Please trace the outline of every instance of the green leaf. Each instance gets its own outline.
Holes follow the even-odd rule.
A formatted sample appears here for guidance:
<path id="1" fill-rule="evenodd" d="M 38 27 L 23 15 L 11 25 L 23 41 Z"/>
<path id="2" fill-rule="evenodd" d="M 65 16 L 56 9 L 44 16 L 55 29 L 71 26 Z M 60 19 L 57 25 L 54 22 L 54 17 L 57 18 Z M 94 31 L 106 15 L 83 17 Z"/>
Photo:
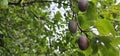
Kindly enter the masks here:
<path id="1" fill-rule="evenodd" d="M 97 40 L 98 39 L 94 38 L 91 40 L 91 47 L 93 51 L 92 50 L 92 54 L 96 54 L 98 51 Z"/>
<path id="2" fill-rule="evenodd" d="M 58 22 L 63 20 L 61 20 L 62 16 L 61 13 L 58 11 L 55 15 L 53 19 L 54 21 L 54 23 L 58 23 Z"/>
<path id="3" fill-rule="evenodd" d="M 102 56 L 119 56 L 119 53 L 117 49 L 110 44 L 112 40 L 110 39 L 114 39 L 112 37 L 102 36 L 96 36 L 99 38 L 97 38 L 100 44 L 99 48 L 100 51 Z M 101 44 L 103 42 L 105 44 Z"/>
<path id="4" fill-rule="evenodd" d="M 111 48 L 101 47 L 100 52 L 101 50 L 101 55 L 104 56 L 119 56 L 119 54 L 118 50 L 111 46 L 109 47 Z"/>
<path id="5" fill-rule="evenodd" d="M 93 2 L 89 2 L 88 11 L 87 9 L 86 15 L 87 19 L 90 23 L 92 25 L 97 18 L 97 10 L 96 6 Z"/>
<path id="6" fill-rule="evenodd" d="M 78 15 L 78 20 L 80 27 L 81 27 L 85 30 L 88 30 L 91 24 L 90 23 L 86 18 L 84 15 Z"/>
<path id="7" fill-rule="evenodd" d="M 112 37 L 102 36 L 95 36 L 99 38 L 97 38 L 98 40 L 99 41 L 104 43 L 104 46 L 109 47 L 110 46 L 111 38 Z"/>
<path id="8" fill-rule="evenodd" d="M 0 8 L 4 9 L 8 8 L 8 0 L 1 0 L 0 3 Z"/>
<path id="9" fill-rule="evenodd" d="M 92 0 L 92 1 L 96 6 L 98 2 L 98 0 Z"/>
<path id="10" fill-rule="evenodd" d="M 95 26 L 98 30 L 101 36 L 102 35 L 107 35 L 112 34 L 114 37 L 115 33 L 115 30 L 113 26 L 110 21 L 109 21 L 105 19 L 102 19 L 98 20 L 95 24 Z"/>
<path id="11" fill-rule="evenodd" d="M 111 45 L 116 47 L 117 46 L 120 44 L 120 37 L 118 37 L 113 39 L 112 40 Z"/>

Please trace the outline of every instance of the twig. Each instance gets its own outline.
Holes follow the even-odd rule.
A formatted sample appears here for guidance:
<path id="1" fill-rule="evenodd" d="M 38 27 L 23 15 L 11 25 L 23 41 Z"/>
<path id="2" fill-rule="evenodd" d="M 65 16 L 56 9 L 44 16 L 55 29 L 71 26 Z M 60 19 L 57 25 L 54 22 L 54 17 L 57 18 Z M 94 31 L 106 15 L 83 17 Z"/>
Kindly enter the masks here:
<path id="1" fill-rule="evenodd" d="M 81 32 L 89 32 L 91 31 L 84 30 L 80 27 L 79 23 L 77 23 L 78 27 Z"/>
<path id="2" fill-rule="evenodd" d="M 72 21 L 73 19 L 75 14 L 73 9 L 72 6 L 73 8 L 72 1 L 70 0 L 70 7 L 73 14 Z"/>

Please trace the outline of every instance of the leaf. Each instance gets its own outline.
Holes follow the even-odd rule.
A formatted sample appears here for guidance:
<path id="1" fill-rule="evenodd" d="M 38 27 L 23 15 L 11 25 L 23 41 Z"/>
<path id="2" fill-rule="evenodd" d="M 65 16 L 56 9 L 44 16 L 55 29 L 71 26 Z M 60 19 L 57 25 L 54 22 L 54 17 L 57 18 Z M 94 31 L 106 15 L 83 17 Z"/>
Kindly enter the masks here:
<path id="1" fill-rule="evenodd" d="M 118 37 L 113 39 L 112 40 L 111 45 L 116 47 L 117 46 L 120 44 L 120 37 Z"/>
<path id="2" fill-rule="evenodd" d="M 119 54 L 118 50 L 111 46 L 109 46 L 110 48 L 101 47 L 100 52 L 101 50 L 101 55 L 104 56 L 119 56 Z"/>
<path id="3" fill-rule="evenodd" d="M 104 44 L 99 45 L 99 49 L 101 53 L 102 56 L 118 56 L 119 53 L 117 49 L 110 44 L 112 40 L 110 39 L 114 39 L 113 38 L 105 36 L 95 36 L 99 38 L 97 38 L 100 43 L 102 43 L 103 41 Z"/>
<path id="4" fill-rule="evenodd" d="M 91 47 L 93 51 L 92 50 L 92 54 L 96 54 L 98 51 L 97 40 L 98 39 L 94 38 L 91 40 Z"/>
<path id="5" fill-rule="evenodd" d="M 115 33 L 115 30 L 113 26 L 110 22 L 111 21 L 109 21 L 105 19 L 102 19 L 98 20 L 95 24 L 95 26 L 98 30 L 101 36 L 102 35 L 107 35 L 112 34 L 114 37 Z"/>
<path id="6" fill-rule="evenodd" d="M 4 9 L 8 8 L 8 0 L 1 0 L 0 2 L 0 6 L 3 10 Z"/>
<path id="7" fill-rule="evenodd" d="M 86 15 L 87 19 L 90 23 L 92 25 L 97 18 L 97 10 L 96 6 L 93 2 L 89 2 L 88 11 L 87 9 Z"/>
<path id="8" fill-rule="evenodd" d="M 95 36 L 99 38 L 97 38 L 98 40 L 99 41 L 104 43 L 104 46 L 108 47 L 112 45 L 110 44 L 111 40 L 111 37 L 103 36 Z"/>
<path id="9" fill-rule="evenodd" d="M 95 5 L 97 5 L 98 1 L 99 0 L 92 0 Z"/>
<path id="10" fill-rule="evenodd" d="M 55 24 L 59 22 L 59 21 L 63 21 L 61 20 L 62 16 L 61 13 L 58 11 L 55 15 L 53 19 Z"/>
<path id="11" fill-rule="evenodd" d="M 78 15 L 78 19 L 80 27 L 81 27 L 85 30 L 88 30 L 91 24 L 90 23 L 86 18 L 84 15 Z"/>

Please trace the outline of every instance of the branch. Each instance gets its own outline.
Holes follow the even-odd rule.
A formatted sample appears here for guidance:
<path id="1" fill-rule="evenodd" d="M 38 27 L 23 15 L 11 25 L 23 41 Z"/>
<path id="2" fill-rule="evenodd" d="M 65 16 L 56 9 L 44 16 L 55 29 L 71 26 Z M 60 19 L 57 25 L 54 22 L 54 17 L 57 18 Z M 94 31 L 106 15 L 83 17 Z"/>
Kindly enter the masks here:
<path id="1" fill-rule="evenodd" d="M 75 13 L 73 9 L 73 5 L 72 0 L 70 0 L 70 7 L 73 14 L 72 20 L 74 20 Z"/>
<path id="2" fill-rule="evenodd" d="M 46 1 L 36 0 L 28 2 L 23 3 L 20 4 L 21 0 L 19 0 L 17 3 L 13 2 L 9 2 L 8 5 L 14 5 L 21 6 L 21 4 L 24 6 L 31 5 L 34 3 L 38 2 L 42 3 L 47 2 L 52 2 L 65 5 L 70 6 L 69 4 L 56 1 Z"/>
<path id="3" fill-rule="evenodd" d="M 78 15 L 73 9 L 73 5 L 72 0 L 68 0 L 70 1 L 70 7 L 73 14 L 73 16 L 72 20 L 75 20 L 77 21 L 78 29 L 79 27 L 80 32 L 85 34 L 87 36 L 89 35 L 85 32 L 89 32 L 91 31 L 84 30 L 81 28 L 79 24 L 77 15 Z M 73 18 L 74 18 L 75 19 L 73 19 Z"/>
<path id="4" fill-rule="evenodd" d="M 90 32 L 91 31 L 84 30 L 80 27 L 79 23 L 77 23 L 79 30 L 84 33 L 86 32 Z"/>

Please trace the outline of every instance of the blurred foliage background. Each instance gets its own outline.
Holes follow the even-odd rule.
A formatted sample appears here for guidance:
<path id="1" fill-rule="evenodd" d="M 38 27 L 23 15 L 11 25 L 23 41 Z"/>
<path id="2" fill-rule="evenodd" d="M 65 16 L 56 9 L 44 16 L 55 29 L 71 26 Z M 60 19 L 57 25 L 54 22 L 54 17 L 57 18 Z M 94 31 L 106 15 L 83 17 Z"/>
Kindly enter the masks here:
<path id="1" fill-rule="evenodd" d="M 119 0 L 88 0 L 88 7 L 87 11 L 83 12 L 81 12 L 78 8 L 78 1 L 76 0 L 0 0 L 0 56 L 119 56 L 120 50 L 120 45 L 119 47 L 120 41 L 120 3 L 118 3 Z M 83 33 L 87 34 L 87 36 L 89 39 L 90 45 L 88 49 L 84 51 L 80 50 L 76 42 L 76 41 Z M 79 23 L 80 28 L 89 32 L 85 32 L 81 33 L 82 32 L 78 30 L 77 33 L 73 34 L 70 33 L 68 29 L 68 24 L 69 20 L 76 18 Z"/>

